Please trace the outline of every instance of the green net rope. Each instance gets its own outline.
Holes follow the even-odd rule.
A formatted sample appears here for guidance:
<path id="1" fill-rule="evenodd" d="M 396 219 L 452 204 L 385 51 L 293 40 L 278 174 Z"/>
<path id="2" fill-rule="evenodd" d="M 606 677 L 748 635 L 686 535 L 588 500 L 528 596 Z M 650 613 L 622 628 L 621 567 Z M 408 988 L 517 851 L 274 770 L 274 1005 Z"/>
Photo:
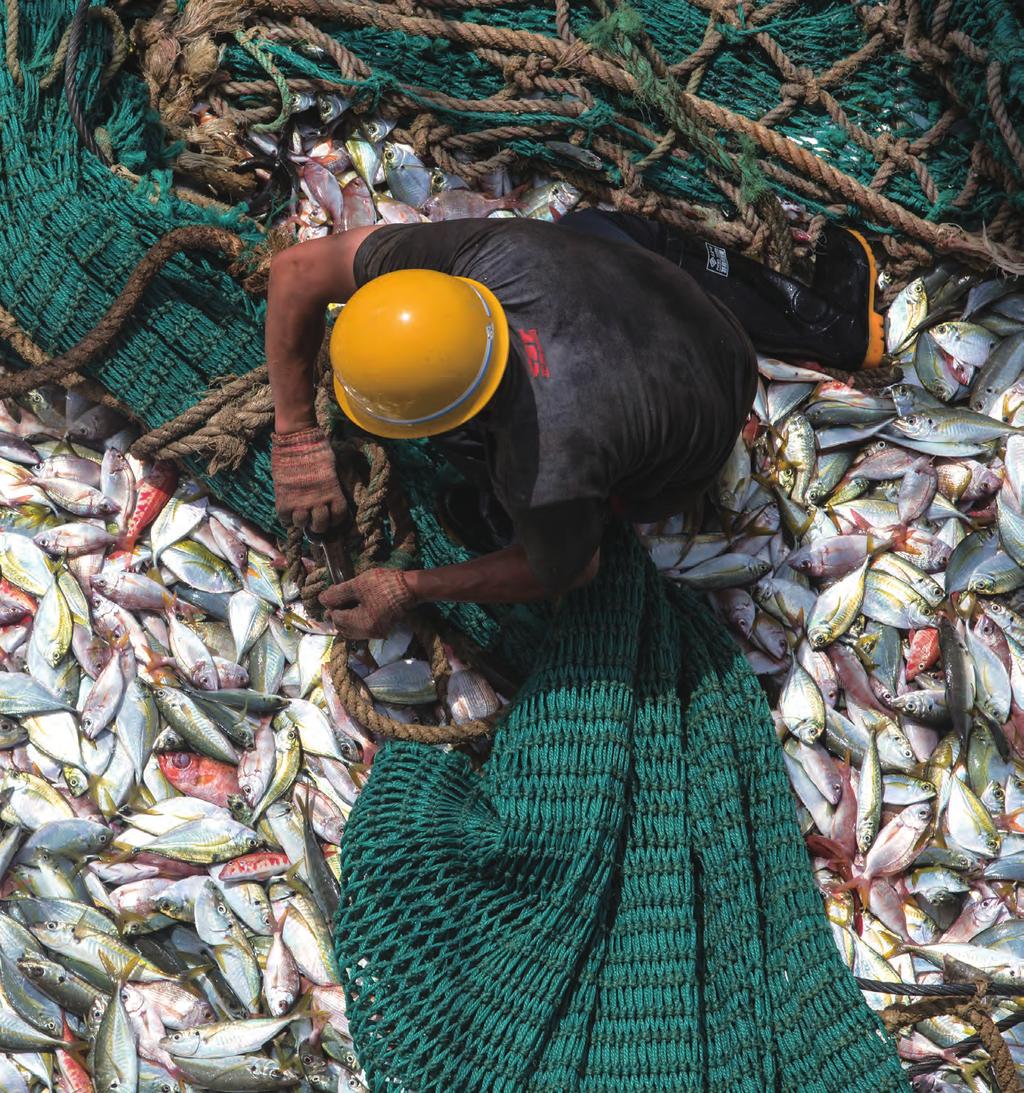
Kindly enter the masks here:
<path id="1" fill-rule="evenodd" d="M 374 1090 L 702 1090 L 881 1091 L 907 1088 L 895 1053 L 839 957 L 815 891 L 764 696 L 737 648 L 713 623 L 697 599 L 671 590 L 657 575 L 633 536 L 617 528 L 607 538 L 597 581 L 566 599 L 536 656 L 536 666 L 497 733 L 494 751 L 481 774 L 457 751 L 393 742 L 376 759 L 374 773 L 350 817 L 342 850 L 343 897 L 335 939 L 356 1047 Z"/>

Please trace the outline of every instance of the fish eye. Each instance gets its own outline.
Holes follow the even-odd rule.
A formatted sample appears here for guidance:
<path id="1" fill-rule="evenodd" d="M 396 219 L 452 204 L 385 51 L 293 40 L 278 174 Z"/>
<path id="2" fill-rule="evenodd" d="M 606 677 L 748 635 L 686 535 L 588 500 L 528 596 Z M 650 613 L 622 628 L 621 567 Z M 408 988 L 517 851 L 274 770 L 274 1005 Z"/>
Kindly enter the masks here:
<path id="1" fill-rule="evenodd" d="M 226 906 L 222 903 L 218 903 L 216 907 L 217 912 L 225 917 L 227 914 L 227 910 Z"/>
<path id="2" fill-rule="evenodd" d="M 50 930 L 57 931 L 60 927 L 60 923 L 54 920 L 49 920 L 46 924 L 46 928 Z"/>

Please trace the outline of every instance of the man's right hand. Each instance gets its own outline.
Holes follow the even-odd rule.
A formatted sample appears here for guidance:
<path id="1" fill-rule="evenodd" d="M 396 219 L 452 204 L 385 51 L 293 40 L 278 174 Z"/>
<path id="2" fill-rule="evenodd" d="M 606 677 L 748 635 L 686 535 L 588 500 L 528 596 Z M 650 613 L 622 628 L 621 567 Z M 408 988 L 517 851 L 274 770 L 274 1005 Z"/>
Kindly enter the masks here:
<path id="1" fill-rule="evenodd" d="M 283 524 L 307 527 L 314 532 L 323 533 L 330 527 L 343 522 L 347 514 L 347 502 L 339 484 L 332 448 L 320 428 L 314 427 L 293 432 L 273 434 L 271 462 L 276 511 Z"/>

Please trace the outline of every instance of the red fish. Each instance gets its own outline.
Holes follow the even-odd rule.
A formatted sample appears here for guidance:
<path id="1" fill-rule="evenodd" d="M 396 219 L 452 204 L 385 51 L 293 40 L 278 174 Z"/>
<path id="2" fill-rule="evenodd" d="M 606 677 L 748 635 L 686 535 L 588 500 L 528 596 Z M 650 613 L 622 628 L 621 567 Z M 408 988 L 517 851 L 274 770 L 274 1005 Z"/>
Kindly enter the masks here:
<path id="1" fill-rule="evenodd" d="M 262 881 L 289 870 L 291 863 L 287 854 L 279 851 L 259 851 L 254 853 L 241 856 L 227 863 L 221 870 L 218 876 L 218 880 L 226 883 L 232 881 Z"/>
<path id="2" fill-rule="evenodd" d="M 499 197 L 491 197 L 466 189 L 443 190 L 428 199 L 423 208 L 423 213 L 433 222 L 464 218 L 482 218 L 499 209 L 516 209 L 521 207 L 517 192 Z"/>
<path id="3" fill-rule="evenodd" d="M 62 1086 L 70 1093 L 94 1093 L 94 1088 L 88 1071 L 80 1057 L 80 1049 L 87 1046 L 77 1041 L 70 1028 L 65 1015 L 63 1019 L 63 1038 L 72 1050 L 59 1049 L 55 1052 L 61 1077 Z"/>
<path id="4" fill-rule="evenodd" d="M 841 852 L 843 861 L 852 862 L 856 856 L 856 824 L 857 802 L 852 786 L 850 762 L 836 764 L 842 785 L 840 800 L 834 811 L 831 832 L 831 841 Z"/>
<path id="5" fill-rule="evenodd" d="M 6 626 L 19 621 L 27 616 L 34 616 L 36 608 L 36 601 L 24 591 L 11 584 L 5 579 L 0 579 L 0 625 Z"/>
<path id="6" fill-rule="evenodd" d="M 228 808 L 228 797 L 241 793 L 235 766 L 190 752 L 171 752 L 159 754 L 158 760 L 162 773 L 180 793 Z"/>
<path id="7" fill-rule="evenodd" d="M 369 190 L 362 178 L 354 178 L 343 188 L 343 218 L 342 222 L 344 230 L 375 224 L 376 216 L 374 204 Z"/>
<path id="8" fill-rule="evenodd" d="M 168 858 L 158 854 L 148 853 L 143 849 L 140 853 L 131 852 L 129 856 L 136 866 L 154 866 L 158 871 L 157 875 L 175 879 L 200 875 L 206 872 L 205 868 L 188 863 Z"/>
<path id="9" fill-rule="evenodd" d="M 326 211 L 332 222 L 332 233 L 343 231 L 344 213 L 344 203 L 341 188 L 335 176 L 328 169 L 317 162 L 310 160 L 301 170 L 301 186 L 306 194 Z"/>
<path id="10" fill-rule="evenodd" d="M 940 654 L 938 631 L 932 628 L 923 628 L 912 632 L 910 638 L 910 646 L 907 661 L 906 677 L 908 682 L 912 681 L 919 672 L 926 670 L 937 662 Z"/>
<path id="11" fill-rule="evenodd" d="M 132 550 L 141 533 L 158 515 L 172 495 L 177 487 L 179 477 L 177 468 L 173 462 L 165 460 L 158 460 L 143 478 L 138 489 L 135 509 L 122 536 L 118 540 L 118 548 L 122 550 Z"/>

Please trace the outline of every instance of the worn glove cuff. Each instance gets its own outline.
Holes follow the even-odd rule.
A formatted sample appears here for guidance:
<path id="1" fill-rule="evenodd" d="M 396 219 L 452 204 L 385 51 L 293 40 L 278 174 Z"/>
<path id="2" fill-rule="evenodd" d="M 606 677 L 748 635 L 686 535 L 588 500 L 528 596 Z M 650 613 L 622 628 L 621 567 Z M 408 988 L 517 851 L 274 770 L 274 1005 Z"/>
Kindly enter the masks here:
<path id="1" fill-rule="evenodd" d="M 305 429 L 286 433 L 272 432 L 272 443 L 278 451 L 296 451 L 316 447 L 325 442 L 327 438 L 319 427 L 315 426 Z"/>
<path id="2" fill-rule="evenodd" d="M 401 570 L 384 570 L 392 575 L 387 581 L 381 581 L 380 595 L 392 613 L 396 616 L 406 613 L 414 607 L 416 602 L 414 594 L 409 587 L 405 572 Z"/>

